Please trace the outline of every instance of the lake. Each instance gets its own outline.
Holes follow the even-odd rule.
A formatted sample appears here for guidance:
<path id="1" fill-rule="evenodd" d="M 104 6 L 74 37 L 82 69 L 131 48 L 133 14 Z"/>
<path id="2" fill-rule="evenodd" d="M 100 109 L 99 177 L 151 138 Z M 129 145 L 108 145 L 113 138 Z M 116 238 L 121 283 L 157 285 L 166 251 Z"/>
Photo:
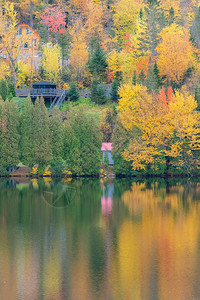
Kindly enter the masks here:
<path id="1" fill-rule="evenodd" d="M 20 179 L 15 180 L 5 179 L 0 179 L 0 300 L 36 300 L 40 299 L 51 300 L 144 300 L 149 299 L 184 300 L 195 300 L 200 299 L 200 183 L 196 180 L 185 179 L 181 181 L 177 179 L 166 181 L 162 179 L 137 180 L 119 179 L 105 181 L 97 179 L 61 180 L 39 179 Z"/>

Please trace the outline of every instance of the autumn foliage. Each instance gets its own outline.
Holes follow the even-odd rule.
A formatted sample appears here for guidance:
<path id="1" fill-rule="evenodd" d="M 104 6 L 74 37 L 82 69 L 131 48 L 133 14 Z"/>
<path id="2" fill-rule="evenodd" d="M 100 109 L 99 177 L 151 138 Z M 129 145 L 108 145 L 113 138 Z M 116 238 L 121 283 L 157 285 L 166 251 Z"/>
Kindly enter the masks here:
<path id="1" fill-rule="evenodd" d="M 56 7 L 46 7 L 44 11 L 45 12 L 41 14 L 41 23 L 47 26 L 49 31 L 51 31 L 55 33 L 58 32 L 63 34 L 64 35 L 66 31 L 65 27 L 66 23 L 65 20 L 65 16 L 60 7 L 58 6 Z"/>
<path id="2" fill-rule="evenodd" d="M 129 141 L 129 145 L 125 150 L 123 156 L 127 161 L 131 161 L 133 169 L 137 170 L 144 169 L 149 165 L 157 167 L 159 163 L 165 163 L 167 168 L 171 165 L 175 164 L 180 167 L 191 168 L 196 162 L 196 155 L 200 149 L 200 136 L 199 121 L 200 115 L 196 110 L 197 104 L 193 96 L 189 95 L 185 88 L 180 91 L 175 91 L 175 95 L 169 87 L 166 95 L 163 88 L 158 95 L 158 100 L 148 93 L 146 89 L 140 85 L 133 86 L 131 85 L 123 85 L 120 89 L 119 93 L 121 98 L 120 99 L 118 108 L 123 126 L 129 131 L 134 132 L 133 136 Z M 179 159 L 174 161 L 174 159 Z"/>
<path id="3" fill-rule="evenodd" d="M 12 98 L 13 93 L 7 92 L 9 85 L 19 88 L 31 88 L 33 83 L 44 80 L 52 81 L 58 88 L 67 90 L 74 85 L 81 91 L 74 100 L 75 103 L 80 95 L 86 95 L 88 99 L 80 99 L 90 104 L 89 109 L 93 106 L 99 121 L 98 128 L 102 133 L 104 141 L 115 142 L 114 150 L 116 161 L 123 162 L 118 170 L 125 168 L 129 169 L 131 163 L 133 170 L 145 171 L 154 168 L 155 174 L 162 164 L 168 171 L 171 167 L 187 169 L 198 168 L 199 161 L 198 157 L 199 145 L 200 69 L 200 24 L 200 12 L 198 1 L 166 0 L 129 0 L 109 1 L 91 0 L 63 1 L 53 0 L 49 1 L 31 0 L 13 1 L 2 1 L 0 8 L 0 80 L 3 86 L 7 86 L 1 94 L 3 99 Z M 22 19 L 27 20 L 23 33 L 19 24 Z M 76 161 L 80 154 L 75 151 Z M 64 109 L 68 110 L 68 104 L 64 104 Z M 38 34 L 31 36 L 32 30 Z"/>

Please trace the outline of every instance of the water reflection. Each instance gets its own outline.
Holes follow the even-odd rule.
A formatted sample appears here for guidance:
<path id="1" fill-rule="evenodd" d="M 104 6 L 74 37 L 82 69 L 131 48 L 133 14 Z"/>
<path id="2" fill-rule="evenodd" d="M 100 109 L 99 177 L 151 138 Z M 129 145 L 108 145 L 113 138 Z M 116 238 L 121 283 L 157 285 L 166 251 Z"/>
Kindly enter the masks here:
<path id="1" fill-rule="evenodd" d="M 111 214 L 113 205 L 113 197 L 114 187 L 113 183 L 109 183 L 107 184 L 102 183 L 101 185 L 102 191 L 101 201 L 102 215 L 107 215 Z"/>
<path id="2" fill-rule="evenodd" d="M 43 299 L 96 300 L 169 299 L 200 299 L 200 278 L 199 274 L 200 260 L 200 183 L 186 180 L 182 182 L 149 181 L 133 182 L 126 179 L 107 182 L 101 182 L 97 179 L 72 180 L 71 182 L 51 181 L 40 180 L 12 181 L 0 180 L 0 300 Z"/>

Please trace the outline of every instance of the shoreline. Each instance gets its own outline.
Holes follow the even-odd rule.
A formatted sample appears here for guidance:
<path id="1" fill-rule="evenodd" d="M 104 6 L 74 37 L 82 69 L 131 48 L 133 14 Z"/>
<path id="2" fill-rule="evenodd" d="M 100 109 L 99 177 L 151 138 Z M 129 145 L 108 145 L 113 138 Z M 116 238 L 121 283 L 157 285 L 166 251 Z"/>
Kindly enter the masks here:
<path id="1" fill-rule="evenodd" d="M 136 178 L 140 179 L 157 178 L 167 179 L 174 178 L 189 178 L 196 177 L 194 178 L 200 177 L 200 174 L 167 174 L 169 175 L 157 174 L 150 175 L 144 174 L 135 175 L 125 174 L 116 174 L 108 175 L 97 174 L 93 175 L 80 175 L 64 176 L 60 175 L 50 176 L 39 175 L 35 176 L 29 175 L 0 175 L 0 178 L 28 178 L 32 179 L 47 178 L 72 178 L 70 179 L 77 178 L 97 178 L 101 179 L 106 178 Z"/>

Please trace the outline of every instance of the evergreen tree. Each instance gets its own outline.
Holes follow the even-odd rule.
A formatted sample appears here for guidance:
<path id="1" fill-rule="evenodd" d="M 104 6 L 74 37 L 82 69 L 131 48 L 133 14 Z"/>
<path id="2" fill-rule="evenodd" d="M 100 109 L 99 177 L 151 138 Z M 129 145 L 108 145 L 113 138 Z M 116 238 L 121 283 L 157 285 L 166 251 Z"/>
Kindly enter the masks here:
<path id="1" fill-rule="evenodd" d="M 111 97 L 112 101 L 117 101 L 119 98 L 118 90 L 120 85 L 119 80 L 118 82 L 117 78 L 115 78 L 112 83 L 111 88 Z"/>
<path id="2" fill-rule="evenodd" d="M 72 157 L 75 146 L 74 147 L 75 135 L 74 128 L 72 127 L 74 123 L 73 118 L 74 118 L 71 107 L 69 107 L 69 109 L 67 113 L 67 119 L 64 123 L 63 131 L 64 129 L 63 135 L 64 139 L 63 140 L 63 158 L 66 162 L 66 163 L 71 169 L 71 157 Z"/>
<path id="3" fill-rule="evenodd" d="M 175 17 L 174 14 L 174 9 L 172 6 L 169 10 L 169 22 L 168 20 L 169 24 L 169 25 L 174 22 Z"/>
<path id="4" fill-rule="evenodd" d="M 94 102 L 96 102 L 96 97 L 98 93 L 98 86 L 99 82 L 98 81 L 95 77 L 92 82 L 90 92 L 91 96 L 91 100 Z"/>
<path id="5" fill-rule="evenodd" d="M 15 98 L 15 90 L 13 82 L 8 82 L 8 95 L 10 98 L 11 100 L 14 96 Z"/>
<path id="6" fill-rule="evenodd" d="M 141 38 L 141 43 L 142 51 L 149 51 L 153 57 L 155 54 L 155 49 L 159 41 L 159 39 L 158 35 L 162 29 L 163 28 L 165 27 L 166 22 L 165 18 L 164 13 L 160 6 L 160 2 L 156 0 L 149 0 L 147 1 L 147 5 L 145 8 L 145 14 L 146 18 L 144 21 L 145 26 L 145 30 L 143 34 L 143 38 Z"/>
<path id="7" fill-rule="evenodd" d="M 143 11 L 144 10 L 140 9 L 139 16 L 142 21 L 143 18 Z"/>
<path id="8" fill-rule="evenodd" d="M 196 86 L 195 91 L 195 99 L 197 102 L 197 111 L 200 111 L 200 95 L 199 90 Z"/>
<path id="9" fill-rule="evenodd" d="M 94 76 L 98 76 L 98 79 L 101 80 L 105 80 L 106 76 L 106 72 L 107 64 L 105 53 L 103 49 L 101 47 L 98 39 L 96 39 L 96 43 L 95 44 L 94 49 L 90 54 L 88 64 L 89 70 L 93 75 Z"/>
<path id="10" fill-rule="evenodd" d="M 79 110 L 76 114 L 68 113 L 68 117 L 65 122 L 64 131 L 64 158 L 73 174 L 82 175 L 90 175 L 99 173 L 100 159 L 101 138 L 101 134 L 99 129 L 98 124 L 92 117 L 83 110 Z"/>
<path id="11" fill-rule="evenodd" d="M 54 160 L 61 160 L 63 155 L 63 122 L 60 115 L 60 111 L 59 111 L 58 107 L 54 107 L 53 112 L 52 110 L 52 115 L 50 119 L 51 140 L 51 145 L 53 157 Z"/>
<path id="12" fill-rule="evenodd" d="M 136 85 L 137 81 L 137 77 L 136 70 L 134 70 L 133 78 L 132 83 L 134 85 Z"/>
<path id="13" fill-rule="evenodd" d="M 154 66 L 149 65 L 149 67 L 147 77 L 147 87 L 149 91 L 150 91 L 154 90 L 157 94 L 158 93 L 160 88 L 161 88 L 162 84 L 161 78 L 159 72 L 156 62 L 155 62 Z"/>
<path id="14" fill-rule="evenodd" d="M 3 79 L 1 79 L 0 82 L 0 95 L 4 101 L 7 99 L 8 95 L 8 89 L 7 82 Z"/>
<path id="15" fill-rule="evenodd" d="M 36 99 L 35 104 L 33 115 L 33 128 L 34 150 L 34 155 L 35 163 L 39 165 L 40 167 L 44 167 L 52 158 L 51 140 L 50 123 L 48 112 L 45 106 L 43 97 Z"/>
<path id="16" fill-rule="evenodd" d="M 102 85 L 98 83 L 98 82 L 95 78 L 92 83 L 90 93 L 91 91 L 91 97 L 92 101 L 98 104 L 104 104 L 106 101 L 106 94 L 104 89 Z"/>
<path id="17" fill-rule="evenodd" d="M 2 111 L 4 103 L 2 99 L 0 99 L 0 120 L 2 120 Z M 2 140 L 2 132 L 3 126 L 0 126 L 0 154 L 1 154 Z M 0 161 L 0 166 L 2 162 L 1 163 L 1 158 Z"/>
<path id="18" fill-rule="evenodd" d="M 139 78 L 140 84 L 144 85 L 145 83 L 145 81 L 146 77 L 143 69 L 142 69 L 139 75 Z"/>
<path id="19" fill-rule="evenodd" d="M 21 115 L 20 130 L 20 135 L 21 133 L 20 140 L 21 160 L 23 164 L 24 164 L 31 167 L 34 165 L 34 153 L 33 151 L 34 147 L 33 128 L 33 104 L 30 97 L 28 97 L 24 102 L 24 104 L 23 111 Z"/>
<path id="20" fill-rule="evenodd" d="M 115 126 L 112 137 L 112 142 L 113 148 L 112 152 L 114 163 L 114 169 L 116 174 L 130 174 L 132 173 L 131 162 L 125 161 L 122 156 L 124 151 L 128 145 L 129 141 L 129 134 L 125 129 L 121 123 L 120 119 L 118 118 L 115 123 Z"/>
<path id="21" fill-rule="evenodd" d="M 196 11 L 194 21 L 193 20 L 191 28 L 190 30 L 191 34 L 191 38 L 198 48 L 200 48 L 200 7 L 198 7 L 198 9 Z"/>
<path id="22" fill-rule="evenodd" d="M 79 98 L 79 93 L 74 82 L 72 82 L 69 89 L 67 94 L 69 99 L 69 100 L 74 102 L 78 100 Z"/>
<path id="23" fill-rule="evenodd" d="M 19 112 L 17 107 L 14 101 L 12 100 L 9 102 L 7 99 L 4 104 L 3 104 L 1 120 L 2 124 L 1 133 L 1 152 L 0 159 L 1 165 L 10 169 L 17 165 L 19 162 L 20 153 L 19 148 Z"/>

